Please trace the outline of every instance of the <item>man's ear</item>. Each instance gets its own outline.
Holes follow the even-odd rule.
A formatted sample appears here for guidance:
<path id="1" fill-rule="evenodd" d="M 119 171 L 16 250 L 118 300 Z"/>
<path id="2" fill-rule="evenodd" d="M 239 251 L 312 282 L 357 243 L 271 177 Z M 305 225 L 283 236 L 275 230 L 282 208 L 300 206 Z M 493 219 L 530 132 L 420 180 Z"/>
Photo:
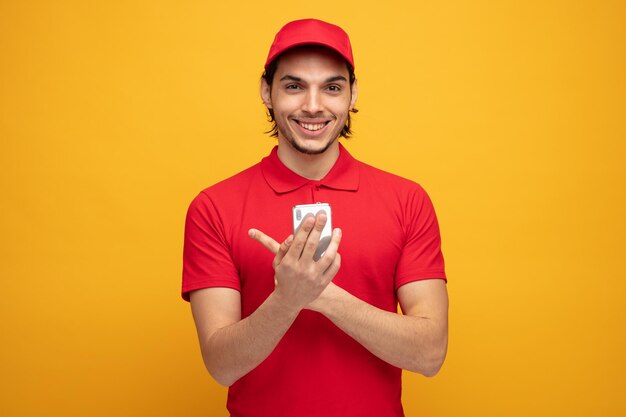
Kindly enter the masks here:
<path id="1" fill-rule="evenodd" d="M 270 86 L 264 78 L 261 79 L 260 91 L 260 95 L 263 102 L 268 109 L 272 109 L 271 98 L 271 88 Z"/>
<path id="2" fill-rule="evenodd" d="M 351 86 L 351 98 L 349 110 L 351 111 L 355 109 L 356 102 L 358 95 L 357 80 L 355 79 Z"/>

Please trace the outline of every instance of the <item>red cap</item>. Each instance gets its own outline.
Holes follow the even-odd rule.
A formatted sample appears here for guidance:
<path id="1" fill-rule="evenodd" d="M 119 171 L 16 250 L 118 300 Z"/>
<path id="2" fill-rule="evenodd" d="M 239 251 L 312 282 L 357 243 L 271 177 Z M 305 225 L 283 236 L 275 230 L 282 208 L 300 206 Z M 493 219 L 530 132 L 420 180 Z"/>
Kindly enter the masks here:
<path id="1" fill-rule="evenodd" d="M 283 26 L 277 34 L 271 47 L 265 65 L 265 69 L 277 56 L 290 49 L 298 46 L 309 45 L 318 45 L 327 47 L 337 52 L 354 68 L 354 61 L 350 41 L 346 32 L 338 26 L 316 19 L 304 19 L 290 22 Z"/>

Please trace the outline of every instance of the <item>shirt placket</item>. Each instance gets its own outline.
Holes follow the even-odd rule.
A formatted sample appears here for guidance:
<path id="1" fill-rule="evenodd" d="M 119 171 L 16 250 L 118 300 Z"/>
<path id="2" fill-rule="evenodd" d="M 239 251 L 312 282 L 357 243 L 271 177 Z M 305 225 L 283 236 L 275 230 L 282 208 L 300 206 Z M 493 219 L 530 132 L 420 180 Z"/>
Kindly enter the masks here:
<path id="1" fill-rule="evenodd" d="M 311 202 L 313 203 L 322 202 L 321 198 L 321 194 L 322 184 L 319 182 L 313 182 L 310 187 L 311 193 Z"/>

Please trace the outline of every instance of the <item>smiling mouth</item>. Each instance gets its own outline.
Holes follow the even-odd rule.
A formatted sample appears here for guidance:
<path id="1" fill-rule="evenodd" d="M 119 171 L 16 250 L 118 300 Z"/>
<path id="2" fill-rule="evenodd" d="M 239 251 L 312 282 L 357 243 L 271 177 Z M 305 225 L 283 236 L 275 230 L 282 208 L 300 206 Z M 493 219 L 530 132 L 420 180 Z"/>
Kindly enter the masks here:
<path id="1" fill-rule="evenodd" d="M 319 123 L 308 123 L 297 120 L 295 120 L 296 123 L 303 128 L 307 130 L 312 132 L 317 131 L 324 128 L 330 121 L 323 122 Z"/>

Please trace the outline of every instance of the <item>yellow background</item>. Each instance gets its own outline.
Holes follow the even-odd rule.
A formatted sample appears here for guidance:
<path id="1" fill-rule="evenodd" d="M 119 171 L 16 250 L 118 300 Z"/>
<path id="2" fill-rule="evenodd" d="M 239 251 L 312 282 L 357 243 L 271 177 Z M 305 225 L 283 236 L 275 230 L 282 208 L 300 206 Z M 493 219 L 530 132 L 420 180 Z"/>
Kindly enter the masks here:
<path id="1" fill-rule="evenodd" d="M 433 379 L 405 374 L 404 403 L 408 416 L 626 416 L 625 303 L 626 159 L 626 7 L 623 1 L 320 1 L 316 2 L 104 1 L 0 1 L 0 6 L 0 257 L 0 416 L 225 416 L 225 390 L 212 381 L 203 368 L 188 305 L 179 298 L 183 222 L 188 203 L 203 188 L 258 161 L 275 143 L 262 133 L 268 127 L 257 89 L 262 65 L 275 32 L 288 20 L 315 16 L 342 25 L 352 37 L 360 90 L 354 138 L 344 144 L 361 160 L 420 182 L 431 194 L 441 224 L 451 300 L 449 356 L 440 374 Z"/>

